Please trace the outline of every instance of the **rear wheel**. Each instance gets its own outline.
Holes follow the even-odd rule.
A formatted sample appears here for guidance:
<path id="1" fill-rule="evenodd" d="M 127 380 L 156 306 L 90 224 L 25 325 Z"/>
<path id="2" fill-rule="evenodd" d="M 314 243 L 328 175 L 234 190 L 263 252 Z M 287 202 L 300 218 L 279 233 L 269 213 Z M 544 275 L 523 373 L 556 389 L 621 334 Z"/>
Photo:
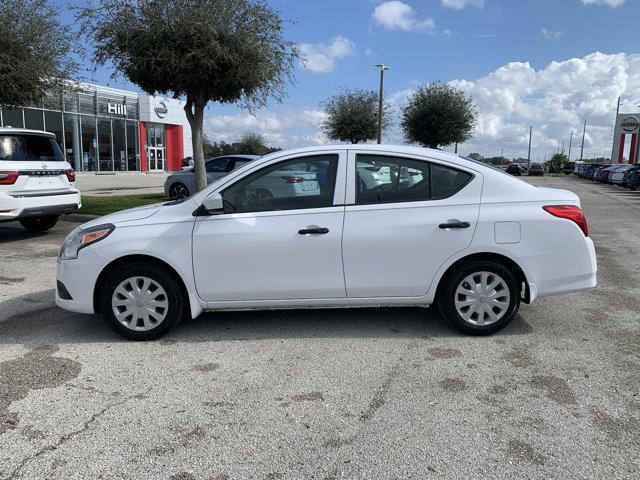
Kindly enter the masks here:
<path id="1" fill-rule="evenodd" d="M 172 274 L 160 267 L 153 265 L 138 263 L 121 267 L 109 275 L 102 289 L 101 304 L 102 316 L 112 329 L 125 338 L 133 340 L 152 340 L 163 336 L 188 314 L 188 304 L 179 282 Z"/>
<path id="2" fill-rule="evenodd" d="M 451 273 L 446 279 L 440 294 L 439 303 L 442 314 L 457 328 L 465 333 L 475 335 L 485 335 L 493 333 L 503 328 L 511 322 L 518 310 L 520 303 L 518 283 L 513 273 L 501 264 L 491 261 L 473 261 Z"/>
<path id="3" fill-rule="evenodd" d="M 189 197 L 190 195 L 188 188 L 183 184 L 178 182 L 172 185 L 169 192 L 170 198 L 176 200 Z"/>
<path id="4" fill-rule="evenodd" d="M 45 232 L 55 226 L 59 218 L 59 215 L 46 215 L 48 216 L 30 217 L 24 218 L 19 220 L 19 223 L 26 229 L 32 232 L 37 233 Z"/>

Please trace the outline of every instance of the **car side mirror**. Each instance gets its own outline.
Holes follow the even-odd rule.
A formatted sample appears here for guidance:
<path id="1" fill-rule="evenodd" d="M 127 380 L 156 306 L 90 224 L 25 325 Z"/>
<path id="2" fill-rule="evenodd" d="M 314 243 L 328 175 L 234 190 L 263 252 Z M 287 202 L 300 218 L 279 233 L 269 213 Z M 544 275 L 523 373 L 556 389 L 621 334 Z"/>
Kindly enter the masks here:
<path id="1" fill-rule="evenodd" d="M 202 204 L 202 209 L 206 211 L 209 214 L 217 214 L 224 213 L 224 205 L 222 197 L 219 193 L 213 193 L 206 197 Z"/>

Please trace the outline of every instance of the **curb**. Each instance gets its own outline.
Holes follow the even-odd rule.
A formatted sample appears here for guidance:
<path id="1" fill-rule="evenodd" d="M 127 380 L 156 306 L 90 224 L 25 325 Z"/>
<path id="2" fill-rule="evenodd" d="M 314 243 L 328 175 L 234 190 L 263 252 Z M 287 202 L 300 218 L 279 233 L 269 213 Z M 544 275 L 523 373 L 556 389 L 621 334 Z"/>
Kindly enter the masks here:
<path id="1" fill-rule="evenodd" d="M 79 223 L 85 223 L 100 217 L 99 215 L 85 214 L 79 214 L 68 214 L 63 216 L 60 220 Z"/>

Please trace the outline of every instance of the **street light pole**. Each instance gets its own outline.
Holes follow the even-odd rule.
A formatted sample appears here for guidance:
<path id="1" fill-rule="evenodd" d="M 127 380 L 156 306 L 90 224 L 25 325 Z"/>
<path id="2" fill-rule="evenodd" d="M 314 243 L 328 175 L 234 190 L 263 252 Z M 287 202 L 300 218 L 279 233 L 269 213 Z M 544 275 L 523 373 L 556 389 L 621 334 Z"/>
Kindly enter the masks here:
<path id="1" fill-rule="evenodd" d="M 380 69 L 380 86 L 379 97 L 378 118 L 377 141 L 378 144 L 381 144 L 382 136 L 382 126 L 383 104 L 383 97 L 384 77 L 384 73 L 386 70 L 390 70 L 390 67 L 380 63 L 373 66 Z"/>
<path id="2" fill-rule="evenodd" d="M 571 159 L 571 151 L 572 147 L 573 129 L 571 132 L 569 147 L 568 154 L 568 160 L 570 163 Z"/>
<path id="3" fill-rule="evenodd" d="M 528 159 L 527 157 L 528 163 L 528 167 L 532 166 L 531 165 L 531 152 L 532 134 L 532 126 L 530 126 L 529 142 L 528 149 Z"/>
<path id="4" fill-rule="evenodd" d="M 583 130 L 582 140 L 581 147 L 580 159 L 582 162 L 583 158 L 584 145 L 585 141 L 586 129 L 587 122 L 585 119 Z"/>

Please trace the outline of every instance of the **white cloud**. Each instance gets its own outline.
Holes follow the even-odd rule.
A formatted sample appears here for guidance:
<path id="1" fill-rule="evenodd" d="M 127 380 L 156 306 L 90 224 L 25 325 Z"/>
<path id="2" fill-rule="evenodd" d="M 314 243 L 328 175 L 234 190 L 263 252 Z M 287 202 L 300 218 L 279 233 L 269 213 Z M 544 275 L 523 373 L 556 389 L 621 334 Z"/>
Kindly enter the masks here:
<path id="1" fill-rule="evenodd" d="M 574 148 L 571 153 L 574 158 L 578 154 L 577 143 L 581 134 L 584 120 L 588 121 L 584 155 L 611 155 L 612 131 L 617 97 L 622 94 L 626 105 L 635 106 L 640 104 L 640 54 L 618 54 L 608 55 L 597 52 L 584 57 L 551 63 L 537 71 L 528 62 L 512 62 L 474 81 L 462 79 L 449 82 L 471 94 L 478 111 L 478 124 L 473 138 L 458 150 L 464 153 L 478 151 L 486 156 L 498 155 L 503 147 L 507 157 L 526 156 L 528 140 L 528 125 L 534 125 L 533 148 L 532 158 L 536 160 L 561 145 L 564 138 L 568 147 L 570 131 L 574 130 Z M 391 98 L 401 105 L 411 93 L 411 89 L 395 93 Z M 402 137 L 397 130 L 394 140 L 401 141 Z"/>
<path id="2" fill-rule="evenodd" d="M 479 8 L 484 6 L 484 0 L 441 0 L 442 5 L 446 7 L 454 9 L 459 10 L 467 6 L 467 5 L 471 5 L 475 6 Z"/>
<path id="3" fill-rule="evenodd" d="M 376 55 L 376 52 L 373 50 L 369 48 L 367 48 L 364 53 L 364 55 L 370 57 Z"/>
<path id="4" fill-rule="evenodd" d="M 355 43 L 347 37 L 338 36 L 333 38 L 329 44 L 321 43 L 316 44 L 304 43 L 299 46 L 304 58 L 302 62 L 302 66 L 316 73 L 328 73 L 334 70 L 336 62 L 337 61 L 356 54 L 356 50 Z"/>
<path id="5" fill-rule="evenodd" d="M 319 126 L 325 114 L 320 110 L 315 108 L 299 108 L 297 109 L 281 109 L 277 110 L 261 109 L 254 114 L 244 111 L 232 114 L 222 115 L 206 114 L 204 124 L 204 131 L 212 141 L 232 142 L 237 140 L 242 132 L 251 131 L 264 135 L 270 145 L 275 147 L 290 148 L 299 146 L 321 144 L 326 141 L 319 131 Z"/>
<path id="6" fill-rule="evenodd" d="M 581 0 L 582 4 L 585 5 L 608 6 L 614 8 L 619 6 L 623 4 L 627 0 Z"/>
<path id="7" fill-rule="evenodd" d="M 557 40 L 562 36 L 563 32 L 561 31 L 556 31 L 545 28 L 540 29 L 540 35 L 542 39 L 549 40 Z"/>
<path id="8" fill-rule="evenodd" d="M 430 17 L 423 20 L 418 19 L 416 13 L 410 5 L 398 0 L 391 0 L 379 4 L 374 10 L 372 17 L 377 24 L 388 30 L 400 30 L 408 32 L 432 32 L 436 26 L 435 21 Z"/>

